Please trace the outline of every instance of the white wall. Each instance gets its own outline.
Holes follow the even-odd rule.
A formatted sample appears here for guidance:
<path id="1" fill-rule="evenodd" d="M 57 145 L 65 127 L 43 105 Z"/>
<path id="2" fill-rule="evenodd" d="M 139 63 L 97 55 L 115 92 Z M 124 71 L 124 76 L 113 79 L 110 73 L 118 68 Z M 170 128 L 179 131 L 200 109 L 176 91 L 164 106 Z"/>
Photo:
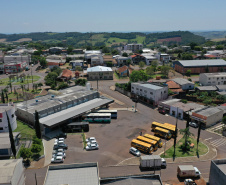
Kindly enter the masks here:
<path id="1" fill-rule="evenodd" d="M 16 117 L 15 112 L 15 108 L 13 105 L 11 109 L 7 111 L 7 115 L 8 114 L 11 125 L 12 130 L 15 130 L 17 127 Z M 2 118 L 0 118 L 1 119 L 0 126 L 2 129 L 3 127 L 3 131 L 1 128 L 0 132 L 8 132 L 8 124 L 7 117 L 5 112 L 6 111 L 2 112 Z"/>
<path id="2" fill-rule="evenodd" d="M 174 117 L 177 117 L 178 115 L 178 119 L 183 119 L 183 110 L 176 107 L 171 106 L 170 109 L 170 115 L 173 116 L 173 110 L 175 112 Z M 179 116 L 180 113 L 180 118 Z M 178 113 L 177 111 L 178 109 Z"/>
<path id="3" fill-rule="evenodd" d="M 219 121 L 223 118 L 223 115 L 224 111 L 222 110 L 212 115 L 207 117 L 206 124 L 207 128 L 208 127 L 214 124 Z"/>

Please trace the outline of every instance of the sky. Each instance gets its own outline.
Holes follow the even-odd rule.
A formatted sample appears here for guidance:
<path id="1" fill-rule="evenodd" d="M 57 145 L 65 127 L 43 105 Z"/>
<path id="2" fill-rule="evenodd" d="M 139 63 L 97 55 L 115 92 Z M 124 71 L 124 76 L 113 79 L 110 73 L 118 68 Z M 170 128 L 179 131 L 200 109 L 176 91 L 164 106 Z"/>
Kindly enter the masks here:
<path id="1" fill-rule="evenodd" d="M 226 30 L 226 0 L 149 0 L 35 0 L 0 0 L 1 11 L 0 12 L 0 33 L 18 33 L 41 32 L 110 32 L 114 31 L 119 32 L 123 32 L 144 31 L 148 32 L 157 31 L 169 31 L 188 30 L 192 31 L 211 30 Z"/>

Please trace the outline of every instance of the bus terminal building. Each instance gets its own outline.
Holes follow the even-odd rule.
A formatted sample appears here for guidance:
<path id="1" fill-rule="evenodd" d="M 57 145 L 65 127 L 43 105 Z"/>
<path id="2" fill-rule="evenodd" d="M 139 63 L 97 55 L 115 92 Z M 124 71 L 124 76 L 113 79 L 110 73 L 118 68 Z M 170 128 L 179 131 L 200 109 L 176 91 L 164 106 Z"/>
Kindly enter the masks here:
<path id="1" fill-rule="evenodd" d="M 114 102 L 114 100 L 105 97 L 100 95 L 98 91 L 91 90 L 87 87 L 78 86 L 74 86 L 63 90 L 58 91 L 54 91 L 50 90 L 48 95 L 43 96 L 30 100 L 25 101 L 17 104 L 16 107 L 16 114 L 18 119 L 33 126 L 35 122 L 35 111 L 39 112 L 39 121 L 42 128 L 43 134 L 49 133 L 57 129 L 61 128 L 67 124 L 72 122 L 77 119 L 81 118 L 81 116 L 86 114 L 90 112 L 105 106 L 107 107 L 109 104 Z"/>

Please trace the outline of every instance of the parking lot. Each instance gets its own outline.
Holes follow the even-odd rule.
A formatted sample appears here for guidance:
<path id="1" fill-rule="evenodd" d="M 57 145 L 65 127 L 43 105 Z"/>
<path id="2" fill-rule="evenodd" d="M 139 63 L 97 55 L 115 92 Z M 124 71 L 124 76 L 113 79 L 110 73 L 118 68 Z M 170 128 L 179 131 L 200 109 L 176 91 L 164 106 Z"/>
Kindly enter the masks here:
<path id="1" fill-rule="evenodd" d="M 99 166 L 103 166 L 116 165 L 124 160 L 135 156 L 129 153 L 130 144 L 132 139 L 136 138 L 142 131 L 142 134 L 147 133 L 151 133 L 151 128 L 150 130 L 151 123 L 150 119 L 149 119 L 138 112 L 135 113 L 130 111 L 118 111 L 118 119 L 112 119 L 111 124 L 90 124 L 90 131 L 86 133 L 86 138 L 91 137 L 95 137 L 99 145 L 99 150 L 87 151 L 83 149 L 82 137 L 80 133 L 72 135 L 69 134 L 65 142 L 68 146 L 68 150 L 66 152 L 67 156 L 64 163 L 68 164 L 72 163 L 93 162 L 98 162 Z"/>

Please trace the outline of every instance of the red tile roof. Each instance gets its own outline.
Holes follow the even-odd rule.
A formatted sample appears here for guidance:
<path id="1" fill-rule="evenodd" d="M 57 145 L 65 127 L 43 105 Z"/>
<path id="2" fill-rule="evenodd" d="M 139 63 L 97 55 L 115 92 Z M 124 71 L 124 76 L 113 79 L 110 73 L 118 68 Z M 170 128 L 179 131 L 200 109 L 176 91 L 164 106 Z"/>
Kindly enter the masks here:
<path id="1" fill-rule="evenodd" d="M 59 63 L 55 62 L 48 62 L 47 65 L 50 66 L 54 65 L 55 66 L 59 66 Z"/>
<path id="2" fill-rule="evenodd" d="M 225 103 L 220 106 L 226 106 L 226 103 Z"/>
<path id="3" fill-rule="evenodd" d="M 61 77 L 69 78 L 72 77 L 73 74 L 71 70 L 65 69 L 64 69 L 62 73 Z"/>
<path id="4" fill-rule="evenodd" d="M 135 54 L 130 56 L 133 58 L 138 56 L 143 57 L 143 56 L 139 54 Z"/>
<path id="5" fill-rule="evenodd" d="M 118 67 L 118 72 L 121 73 L 129 69 L 128 68 L 125 64 L 124 66 L 123 66 L 119 68 Z"/>
<path id="6" fill-rule="evenodd" d="M 169 89 L 180 89 L 180 85 L 179 85 L 173 81 L 170 81 L 166 82 L 168 85 Z"/>
<path id="7" fill-rule="evenodd" d="M 205 57 L 210 58 L 216 58 L 216 56 L 212 55 L 205 55 Z"/>

